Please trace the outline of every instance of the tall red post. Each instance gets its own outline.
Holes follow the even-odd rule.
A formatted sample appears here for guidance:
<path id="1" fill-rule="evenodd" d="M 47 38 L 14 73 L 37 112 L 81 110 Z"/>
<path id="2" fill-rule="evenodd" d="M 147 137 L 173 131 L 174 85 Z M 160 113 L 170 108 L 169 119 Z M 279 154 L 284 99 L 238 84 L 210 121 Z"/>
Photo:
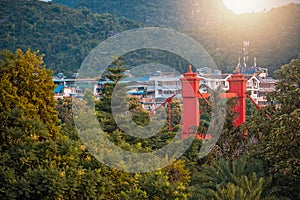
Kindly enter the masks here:
<path id="1" fill-rule="evenodd" d="M 193 132 L 189 132 L 194 128 L 199 126 L 200 116 L 199 109 L 199 105 L 198 94 L 200 83 L 200 79 L 197 74 L 192 71 L 192 66 L 190 66 L 188 72 L 183 74 L 183 78 L 179 79 L 181 80 L 182 89 L 183 109 L 183 113 L 182 134 L 182 139 L 183 139 L 187 138 L 190 133 L 195 133 Z"/>
<path id="2" fill-rule="evenodd" d="M 238 100 L 237 104 L 234 109 L 235 113 L 236 111 L 238 115 L 234 120 L 234 126 L 237 127 L 242 124 L 245 123 L 246 119 L 246 94 L 247 78 L 246 80 L 243 74 L 239 74 L 238 70 L 236 70 L 236 74 L 232 74 L 230 79 L 228 80 L 229 82 L 229 93 L 236 93 L 237 95 Z"/>

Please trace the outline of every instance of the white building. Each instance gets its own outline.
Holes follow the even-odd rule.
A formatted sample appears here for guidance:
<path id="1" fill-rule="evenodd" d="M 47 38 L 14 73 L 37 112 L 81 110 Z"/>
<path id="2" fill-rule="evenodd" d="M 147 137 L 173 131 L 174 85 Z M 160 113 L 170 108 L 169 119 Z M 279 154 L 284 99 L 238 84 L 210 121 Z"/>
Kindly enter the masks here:
<path id="1" fill-rule="evenodd" d="M 262 69 L 251 75 L 245 75 L 245 78 L 248 80 L 247 85 L 247 91 L 250 91 L 250 95 L 253 100 L 255 100 L 256 103 L 260 105 L 266 105 L 267 100 L 266 99 L 266 94 L 275 90 L 275 84 L 279 81 L 267 76 L 268 74 L 267 69 L 261 68 Z M 198 76 L 202 79 L 200 84 L 204 84 L 213 90 L 215 90 L 218 88 L 224 89 L 222 90 L 227 91 L 229 90 L 229 84 L 228 80 L 230 79 L 231 75 L 232 74 L 222 74 L 220 71 L 216 70 L 211 74 L 206 73 L 202 73 L 210 70 L 204 69 L 200 69 L 198 70 L 197 70 L 199 75 Z"/>

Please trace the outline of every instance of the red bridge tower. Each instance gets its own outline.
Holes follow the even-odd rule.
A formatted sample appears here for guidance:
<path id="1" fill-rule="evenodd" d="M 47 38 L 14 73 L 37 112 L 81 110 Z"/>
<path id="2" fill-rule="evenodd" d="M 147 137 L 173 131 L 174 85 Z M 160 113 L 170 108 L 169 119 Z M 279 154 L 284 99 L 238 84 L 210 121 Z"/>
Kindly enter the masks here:
<path id="1" fill-rule="evenodd" d="M 234 120 L 234 126 L 238 127 L 239 125 L 244 123 L 246 120 L 246 97 L 247 97 L 246 93 L 247 79 L 245 79 L 243 74 L 239 74 L 237 67 L 236 69 L 236 74 L 232 74 L 230 79 L 228 80 L 229 82 L 229 93 L 236 93 L 237 95 L 237 104 L 234 109 L 234 111 L 238 113 L 238 115 Z"/>
<path id="2" fill-rule="evenodd" d="M 200 121 L 199 98 L 207 98 L 211 95 L 207 93 L 200 93 L 199 89 L 200 87 L 200 82 L 201 78 L 199 78 L 197 74 L 192 71 L 191 65 L 188 72 L 183 74 L 184 77 L 180 79 L 182 86 L 183 110 L 182 136 L 182 139 L 185 139 L 189 134 L 193 134 L 195 130 L 199 125 Z M 238 113 L 238 116 L 234 120 L 234 126 L 238 127 L 239 125 L 243 124 L 246 120 L 246 87 L 247 81 L 241 73 L 240 75 L 237 69 L 235 74 L 233 74 L 229 80 L 229 89 L 228 93 L 221 94 L 220 98 L 229 98 L 236 97 L 238 98 L 238 102 L 234 109 L 234 111 Z M 205 139 L 200 135 L 196 135 L 203 139 Z"/>
<path id="3" fill-rule="evenodd" d="M 193 128 L 198 127 L 199 125 L 200 119 L 199 104 L 198 95 L 200 84 L 200 79 L 197 74 L 192 71 L 192 66 L 189 66 L 189 70 L 188 72 L 183 74 L 184 77 L 180 79 L 181 81 L 182 88 L 181 93 L 182 91 L 183 105 L 183 118 L 182 135 L 182 139 L 185 139 L 190 134 L 194 132 L 190 132 L 192 127 Z"/>

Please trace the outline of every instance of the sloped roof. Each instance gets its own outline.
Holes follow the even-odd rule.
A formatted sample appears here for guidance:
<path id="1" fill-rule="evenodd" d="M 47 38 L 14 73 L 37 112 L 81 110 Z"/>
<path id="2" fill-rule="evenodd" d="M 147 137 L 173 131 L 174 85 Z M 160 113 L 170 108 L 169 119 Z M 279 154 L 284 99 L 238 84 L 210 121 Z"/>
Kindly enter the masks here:
<path id="1" fill-rule="evenodd" d="M 146 76 L 142 77 L 125 77 L 125 78 L 120 81 L 122 82 L 145 82 L 149 81 L 149 76 Z"/>
<path id="2" fill-rule="evenodd" d="M 275 79 L 271 77 L 261 78 L 262 77 L 257 77 L 260 82 L 263 83 L 276 83 L 280 80 Z"/>

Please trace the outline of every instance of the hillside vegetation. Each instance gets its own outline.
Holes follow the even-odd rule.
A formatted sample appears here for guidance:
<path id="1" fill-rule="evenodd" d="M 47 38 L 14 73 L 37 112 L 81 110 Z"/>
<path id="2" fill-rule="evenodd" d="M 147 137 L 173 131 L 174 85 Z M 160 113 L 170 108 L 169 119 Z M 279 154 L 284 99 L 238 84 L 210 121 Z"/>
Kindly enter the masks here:
<path id="1" fill-rule="evenodd" d="M 53 199 L 72 200 L 101 199 L 128 199 L 147 200 L 162 199 L 199 200 L 242 199 L 289 200 L 300 199 L 300 184 L 299 180 L 300 168 L 299 148 L 300 138 L 299 122 L 300 118 L 299 88 L 300 76 L 300 57 L 281 67 L 276 73 L 279 81 L 274 92 L 269 95 L 270 100 L 285 106 L 272 105 L 265 107 L 264 111 L 270 114 L 270 119 L 266 118 L 263 112 L 253 112 L 249 121 L 237 128 L 233 124 L 235 113 L 232 113 L 235 99 L 228 101 L 224 126 L 218 131 L 222 132 L 217 143 L 211 146 L 211 152 L 203 158 L 199 157 L 202 148 L 202 140 L 195 139 L 187 151 L 174 162 L 173 156 L 182 150 L 182 143 L 174 141 L 180 132 L 181 109 L 178 101 L 171 102 L 171 119 L 174 129 L 169 130 L 165 119 L 155 119 L 164 126 L 149 138 L 134 137 L 141 134 L 144 127 L 148 125 L 152 132 L 154 124 L 150 124 L 149 111 L 144 110 L 136 98 L 119 98 L 117 104 L 111 104 L 115 88 L 125 69 L 120 58 L 115 59 L 112 67 L 108 69 L 112 74 L 105 76 L 112 81 L 107 84 L 102 98 L 96 99 L 91 91 L 86 92 L 82 100 L 65 98 L 54 100 L 53 95 L 54 85 L 51 72 L 42 65 L 43 57 L 29 50 L 24 52 L 19 49 L 14 52 L 0 51 L 0 124 L 0 200 L 22 199 L 27 200 L 37 199 L 46 200 Z M 127 100 L 129 109 L 119 116 L 136 122 L 137 128 L 131 128 L 129 123 L 123 123 L 125 133 L 114 119 L 112 107 L 116 106 L 122 113 Z M 215 120 L 212 107 L 200 100 L 203 116 L 212 115 L 211 121 Z M 201 118 L 199 129 L 203 134 L 214 125 L 207 127 L 207 120 Z M 176 150 L 171 148 L 160 155 L 157 153 L 169 145 L 173 145 Z M 137 155 L 131 159 L 134 163 L 127 164 L 130 152 Z M 142 156 L 150 153 L 152 159 L 141 159 Z M 165 160 L 171 163 L 166 167 L 160 167 Z M 96 116 L 99 122 L 99 127 L 93 122 Z M 146 173 L 138 173 L 144 170 L 151 169 Z M 156 116 L 162 111 L 157 109 Z M 244 136 L 246 129 L 249 137 Z M 133 169 L 139 169 L 128 173 Z"/>
<path id="2" fill-rule="evenodd" d="M 126 30 L 144 26 L 151 26 L 170 27 L 185 33 L 199 41 L 211 55 L 217 64 L 217 67 L 225 72 L 232 72 L 236 65 L 238 57 L 242 55 L 243 40 L 250 40 L 249 55 L 249 65 L 253 65 L 253 56 L 257 57 L 257 66 L 268 67 L 271 74 L 282 65 L 297 57 L 300 52 L 300 21 L 300 4 L 292 4 L 263 13 L 236 15 L 226 9 L 222 0 L 205 1 L 201 0 L 188 1 L 178 0 L 151 1 L 141 0 L 93 0 L 89 1 L 77 0 L 57 0 L 47 3 L 34 0 L 29 1 L 21 0 L 12 1 L 2 0 L 0 4 L 0 49 L 14 50 L 18 48 L 25 50 L 29 47 L 33 50 L 39 50 L 46 55 L 44 59 L 48 68 L 58 72 L 63 72 L 69 75 L 78 70 L 83 60 L 87 55 L 98 43 L 111 36 Z M 153 62 L 158 62 L 177 68 L 181 73 L 186 67 L 187 63 L 169 55 L 165 52 L 158 52 L 144 51 L 131 54 L 123 60 L 130 65 Z"/>
<path id="3" fill-rule="evenodd" d="M 38 50 L 46 55 L 44 59 L 48 68 L 58 72 L 63 72 L 70 74 L 77 71 L 81 63 L 90 50 L 96 46 L 100 42 L 110 36 L 126 30 L 139 27 L 139 23 L 123 18 L 119 18 L 114 15 L 107 14 L 103 15 L 97 14 L 93 14 L 85 9 L 80 11 L 51 3 L 40 2 L 35 0 L 28 1 L 22 0 L 1 0 L 0 5 L 0 49 L 8 49 L 13 51 L 18 48 L 25 50 L 30 47 L 33 50 Z"/>
<path id="4" fill-rule="evenodd" d="M 210 23 L 215 23 L 221 19 L 230 12 L 220 0 L 212 0 L 208 1 L 204 0 L 165 0 L 163 1 L 157 0 L 92 0 L 88 1 L 80 0 L 53 0 L 53 2 L 61 4 L 78 9 L 87 8 L 96 13 L 109 13 L 114 14 L 120 17 L 124 17 L 142 22 L 147 25 L 151 26 L 170 27 L 182 29 L 183 28 L 191 28 L 195 23 L 204 25 Z M 218 10 L 218 12 L 214 11 Z"/>
<path id="5" fill-rule="evenodd" d="M 288 63 L 290 59 L 297 57 L 300 52 L 300 23 L 298 19 L 300 18 L 300 4 L 292 4 L 278 8 L 273 9 L 269 12 L 236 15 L 227 9 L 224 5 L 222 0 L 212 0 L 214 1 L 198 0 L 189 1 L 183 0 L 166 0 L 162 1 L 154 0 L 150 1 L 142 0 L 93 0 L 89 1 L 79 0 L 54 0 L 54 2 L 60 3 L 78 9 L 89 9 L 93 12 L 98 13 L 111 13 L 120 16 L 139 21 L 149 26 L 171 27 L 185 32 L 201 43 L 210 53 L 218 65 L 219 68 L 226 72 L 231 72 L 237 62 L 238 57 L 242 55 L 242 45 L 244 40 L 250 40 L 249 54 L 250 58 L 249 64 L 253 65 L 253 56 L 257 57 L 258 66 L 266 67 L 270 69 L 271 74 L 282 65 Z"/>
<path id="6" fill-rule="evenodd" d="M 244 40 L 250 41 L 249 54 L 249 64 L 253 65 L 253 58 L 257 56 L 257 62 L 258 66 L 267 67 L 273 76 L 274 71 L 284 64 L 288 63 L 290 59 L 297 58 L 300 52 L 300 4 L 291 4 L 279 8 L 275 8 L 268 12 L 263 13 L 249 14 L 235 15 L 228 18 L 224 19 L 223 23 L 206 27 L 197 26 L 193 29 L 188 31 L 188 33 L 199 41 L 208 49 L 215 59 L 218 64 L 218 66 L 226 71 L 229 71 L 228 67 L 233 68 L 237 63 L 238 56 L 243 56 L 242 46 Z"/>

